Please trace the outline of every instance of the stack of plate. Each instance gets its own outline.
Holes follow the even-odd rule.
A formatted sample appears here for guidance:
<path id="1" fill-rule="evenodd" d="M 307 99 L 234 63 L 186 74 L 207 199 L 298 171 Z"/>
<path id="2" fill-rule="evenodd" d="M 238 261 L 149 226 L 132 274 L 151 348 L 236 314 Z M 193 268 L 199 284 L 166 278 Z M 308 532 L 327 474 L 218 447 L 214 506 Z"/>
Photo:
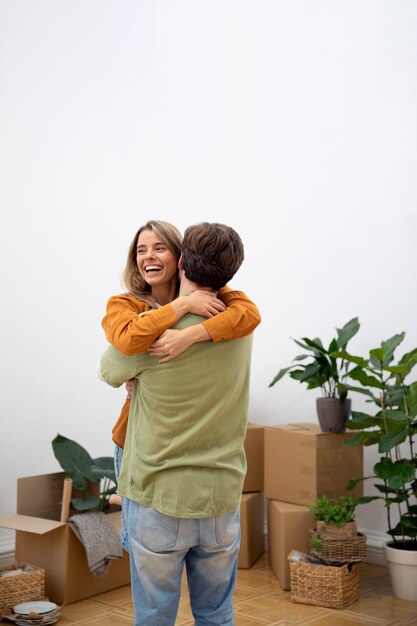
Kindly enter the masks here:
<path id="1" fill-rule="evenodd" d="M 57 622 L 60 616 L 60 608 L 55 603 L 47 601 L 33 601 L 29 602 L 26 602 L 13 606 L 13 617 L 7 616 L 9 620 L 10 618 L 17 624 L 23 626 L 29 625 L 44 626 Z"/>

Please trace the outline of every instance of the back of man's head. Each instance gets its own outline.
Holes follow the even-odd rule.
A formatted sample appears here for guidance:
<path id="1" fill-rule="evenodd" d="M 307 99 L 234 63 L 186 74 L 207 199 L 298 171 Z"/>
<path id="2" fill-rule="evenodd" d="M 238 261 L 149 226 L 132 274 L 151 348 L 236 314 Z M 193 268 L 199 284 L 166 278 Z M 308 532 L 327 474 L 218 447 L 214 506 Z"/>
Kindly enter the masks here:
<path id="1" fill-rule="evenodd" d="M 234 275 L 242 264 L 244 257 L 244 250 L 242 241 L 236 231 L 232 228 L 223 224 L 205 222 L 188 227 L 185 232 L 181 248 L 182 254 L 182 264 L 186 278 L 199 285 L 217 290 L 228 282 Z"/>

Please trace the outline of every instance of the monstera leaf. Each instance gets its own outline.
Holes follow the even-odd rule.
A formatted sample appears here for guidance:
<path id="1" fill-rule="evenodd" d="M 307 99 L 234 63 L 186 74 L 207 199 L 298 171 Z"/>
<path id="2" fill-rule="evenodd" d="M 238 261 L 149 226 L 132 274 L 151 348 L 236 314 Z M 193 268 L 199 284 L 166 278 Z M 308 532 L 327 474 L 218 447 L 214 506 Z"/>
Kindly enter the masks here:
<path id="1" fill-rule="evenodd" d="M 87 481 L 95 482 L 99 482 L 101 477 L 91 470 L 95 462 L 87 451 L 80 445 L 74 441 L 58 434 L 52 442 L 53 451 L 57 460 L 68 477 L 72 478 L 74 487 L 84 491 L 87 487 Z"/>

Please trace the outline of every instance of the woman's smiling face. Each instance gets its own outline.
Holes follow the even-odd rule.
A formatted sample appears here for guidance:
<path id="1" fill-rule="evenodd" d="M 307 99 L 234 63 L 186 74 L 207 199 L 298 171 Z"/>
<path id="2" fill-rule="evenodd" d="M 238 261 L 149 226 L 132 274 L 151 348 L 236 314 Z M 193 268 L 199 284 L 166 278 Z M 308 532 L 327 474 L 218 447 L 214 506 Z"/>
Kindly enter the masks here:
<path id="1" fill-rule="evenodd" d="M 176 256 L 168 247 L 161 237 L 154 230 L 143 230 L 139 236 L 137 243 L 137 250 L 136 255 L 138 270 L 144 280 L 152 287 L 167 285 L 177 280 L 178 260 Z"/>

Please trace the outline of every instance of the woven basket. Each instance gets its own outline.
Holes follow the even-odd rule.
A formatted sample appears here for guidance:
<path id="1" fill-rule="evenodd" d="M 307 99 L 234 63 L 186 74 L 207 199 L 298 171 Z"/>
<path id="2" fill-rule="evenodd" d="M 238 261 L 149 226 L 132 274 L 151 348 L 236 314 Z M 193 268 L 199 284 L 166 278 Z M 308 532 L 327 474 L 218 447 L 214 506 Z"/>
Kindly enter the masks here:
<path id="1" fill-rule="evenodd" d="M 293 602 L 337 609 L 344 609 L 358 600 L 359 594 L 359 564 L 354 563 L 338 566 L 316 565 L 290 561 L 291 587 L 291 598 Z"/>
<path id="2" fill-rule="evenodd" d="M 45 596 L 45 571 L 38 567 L 28 564 L 14 565 L 0 567 L 0 572 L 19 568 L 28 573 L 17 574 L 12 576 L 0 577 L 0 617 L 5 607 L 14 605 L 26 601 L 43 599 Z"/>
<path id="3" fill-rule="evenodd" d="M 366 557 L 366 536 L 360 533 L 352 538 L 342 540 L 324 536 L 316 532 L 310 532 L 310 538 L 319 537 L 321 545 L 319 550 L 312 549 L 311 553 L 318 557 L 326 563 L 331 564 L 339 564 L 364 561 Z"/>

